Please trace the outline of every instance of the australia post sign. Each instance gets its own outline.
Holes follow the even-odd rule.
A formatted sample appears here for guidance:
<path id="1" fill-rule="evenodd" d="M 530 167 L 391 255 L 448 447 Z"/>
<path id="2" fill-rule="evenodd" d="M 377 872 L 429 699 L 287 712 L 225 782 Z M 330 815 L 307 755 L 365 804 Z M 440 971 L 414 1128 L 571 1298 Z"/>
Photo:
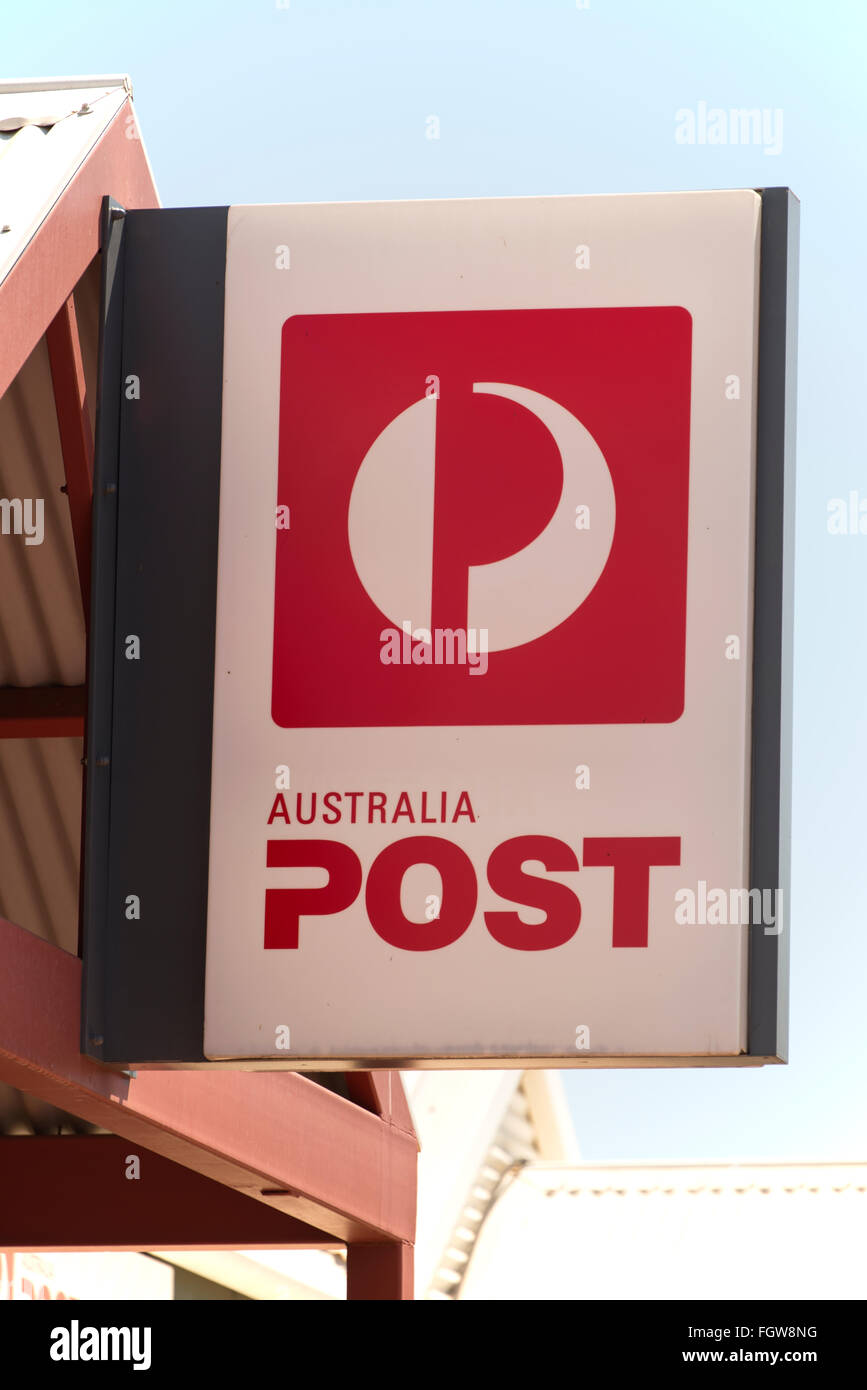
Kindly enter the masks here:
<path id="1" fill-rule="evenodd" d="M 129 213 L 108 204 L 104 215 L 103 308 L 87 790 L 85 1051 L 113 1063 L 267 1065 L 323 1070 L 366 1065 L 664 1065 L 785 1059 L 793 406 L 797 203 L 786 189 L 685 194 L 301 205 Z"/>

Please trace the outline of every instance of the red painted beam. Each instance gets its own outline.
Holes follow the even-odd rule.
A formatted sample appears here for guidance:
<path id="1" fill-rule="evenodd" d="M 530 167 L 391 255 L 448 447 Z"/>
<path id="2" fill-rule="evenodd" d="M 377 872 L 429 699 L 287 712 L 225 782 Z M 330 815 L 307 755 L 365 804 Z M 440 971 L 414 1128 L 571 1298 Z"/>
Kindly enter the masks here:
<path id="1" fill-rule="evenodd" d="M 86 708 L 86 688 L 82 686 L 68 687 L 62 686 L 38 687 L 0 687 L 0 738 L 35 738 L 83 736 Z"/>
<path id="2" fill-rule="evenodd" d="M 349 1096 L 354 1102 L 414 1136 L 414 1125 L 399 1071 L 379 1071 L 358 1071 L 345 1073 Z"/>
<path id="3" fill-rule="evenodd" d="M 49 358 L 81 593 L 85 618 L 89 619 L 90 607 L 91 512 L 92 508 L 94 443 L 87 400 L 87 390 L 73 296 L 70 294 L 45 332 Z"/>
<path id="4" fill-rule="evenodd" d="M 303 1076 L 294 1073 L 215 1071 L 141 1071 L 136 1078 L 101 1066 L 78 1053 L 81 961 L 20 928 L 0 919 L 0 1080 L 267 1204 L 345 1242 L 410 1242 L 414 1236 L 418 1145 L 413 1134 L 374 1115 Z"/>
<path id="5" fill-rule="evenodd" d="M 0 1248 L 28 1251 L 239 1249 L 341 1248 L 334 1237 L 116 1136 L 0 1137 Z"/>
<path id="6" fill-rule="evenodd" d="M 357 1244 L 347 1247 L 347 1296 L 348 1300 L 373 1301 L 413 1300 L 413 1246 L 396 1242 L 388 1244 Z"/>
<path id="7" fill-rule="evenodd" d="M 158 206 L 158 198 L 141 141 L 128 137 L 134 127 L 130 102 L 126 101 L 47 215 L 0 286 L 0 321 L 4 325 L 0 340 L 0 396 L 5 392 L 99 250 L 101 201 L 107 193 L 127 208 L 152 208 Z"/>

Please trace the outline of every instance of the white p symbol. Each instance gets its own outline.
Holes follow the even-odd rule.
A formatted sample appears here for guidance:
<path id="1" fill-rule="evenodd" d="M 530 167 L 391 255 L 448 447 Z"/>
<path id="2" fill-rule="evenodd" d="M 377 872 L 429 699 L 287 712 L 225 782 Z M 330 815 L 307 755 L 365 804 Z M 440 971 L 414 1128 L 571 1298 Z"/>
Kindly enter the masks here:
<path id="1" fill-rule="evenodd" d="M 525 547 L 503 559 L 468 569 L 467 628 L 488 630 L 488 651 L 504 650 L 530 643 L 560 625 L 584 602 L 602 574 L 611 549 L 615 524 L 615 499 L 611 476 L 604 455 L 584 425 L 560 404 L 534 390 L 502 383 L 476 382 L 472 391 L 504 397 L 529 410 L 546 426 L 560 453 L 563 477 L 560 497 L 552 519 Z M 373 602 L 397 629 L 408 617 L 415 628 L 431 628 L 433 569 L 434 498 L 437 398 L 429 397 L 415 402 L 391 421 L 373 443 L 361 463 L 350 497 L 348 528 L 351 555 L 361 583 Z M 588 529 L 575 529 L 576 508 L 587 507 L 593 523 Z"/>

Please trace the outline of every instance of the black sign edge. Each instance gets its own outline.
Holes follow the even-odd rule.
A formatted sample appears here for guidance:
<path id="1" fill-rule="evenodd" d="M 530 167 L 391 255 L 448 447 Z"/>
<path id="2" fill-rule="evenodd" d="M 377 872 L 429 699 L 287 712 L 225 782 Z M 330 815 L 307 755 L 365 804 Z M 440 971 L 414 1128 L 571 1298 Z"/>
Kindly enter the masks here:
<path id="1" fill-rule="evenodd" d="M 119 450 L 123 304 L 123 235 L 126 210 L 111 197 L 103 197 L 100 213 L 100 250 L 101 254 L 92 522 L 90 617 L 88 635 L 88 686 L 84 776 L 85 826 L 83 859 L 81 1052 L 102 1061 L 103 1047 L 105 977 L 102 943 L 105 927 L 110 825 L 110 759 L 113 704 L 113 650 L 115 617 L 117 524 L 116 503 Z"/>
<path id="2" fill-rule="evenodd" d="M 750 889 L 779 891 L 780 916 L 770 929 L 764 921 L 749 926 L 748 1055 L 784 1062 L 788 1055 L 788 995 L 790 906 L 793 655 L 794 541 L 798 268 L 799 202 L 789 188 L 760 189 L 761 200 L 754 578 L 750 828 Z"/>
<path id="3" fill-rule="evenodd" d="M 82 1053 L 116 1068 L 152 1064 L 208 1065 L 201 1048 L 204 1033 L 204 986 L 208 853 L 206 845 L 204 875 L 195 877 L 206 908 L 195 935 L 202 937 L 195 972 L 185 971 L 181 986 L 196 997 L 195 1014 L 153 994 L 147 1023 L 148 1043 L 137 1047 L 115 993 L 120 984 L 135 990 L 142 961 L 152 969 L 155 944 L 131 924 L 126 938 L 123 919 L 113 920 L 109 902 L 110 846 L 116 818 L 112 799 L 118 732 L 115 716 L 117 675 L 121 659 L 118 647 L 119 597 L 118 511 L 123 489 L 124 439 L 129 449 L 130 419 L 124 420 L 124 362 L 137 355 L 129 340 L 129 254 L 132 235 L 140 224 L 159 229 L 159 254 L 168 266 L 193 228 L 199 233 L 195 246 L 184 253 L 195 255 L 197 276 L 210 265 L 215 277 L 207 292 L 220 330 L 209 335 L 194 324 L 195 292 L 183 285 L 181 311 L 196 356 L 185 384 L 188 404 L 216 423 L 216 446 L 209 461 L 210 479 L 219 505 L 225 267 L 228 208 L 126 210 L 105 198 L 102 213 L 102 273 L 94 477 L 93 581 L 88 669 L 88 779 L 85 821 L 85 884 L 83 914 Z M 201 556 L 214 595 L 208 620 L 193 630 L 194 662 L 209 674 L 210 693 L 207 705 L 207 754 L 196 767 L 177 766 L 195 779 L 199 792 L 195 824 L 200 834 L 209 835 L 218 541 L 216 533 L 205 537 Z M 168 709 L 153 711 L 165 721 L 164 743 L 174 735 Z M 124 969 L 112 968 L 111 958 L 119 953 Z M 169 394 L 173 399 L 180 393 L 176 380 Z M 182 933 L 183 944 L 189 946 L 193 934 Z"/>

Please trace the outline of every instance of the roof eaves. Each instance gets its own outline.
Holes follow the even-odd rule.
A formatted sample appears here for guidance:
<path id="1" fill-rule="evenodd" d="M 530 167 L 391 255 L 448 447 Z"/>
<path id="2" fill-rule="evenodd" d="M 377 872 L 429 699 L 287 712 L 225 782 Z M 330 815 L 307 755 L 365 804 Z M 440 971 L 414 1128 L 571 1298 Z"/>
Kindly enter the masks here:
<path id="1" fill-rule="evenodd" d="M 128 99 L 124 86 L 99 87 L 100 96 L 77 107 L 78 98 L 64 99 L 73 89 L 59 87 L 52 89 L 59 95 L 33 104 L 33 95 L 21 97 L 21 92 L 0 92 L 0 281 L 8 275 L 39 228 Z"/>
<path id="2" fill-rule="evenodd" d="M 124 74 L 118 75 L 65 77 L 55 78 L 15 79 L 0 81 L 0 94 L 29 93 L 33 92 L 98 88 L 121 87 L 131 99 L 133 92 L 130 76 Z"/>

